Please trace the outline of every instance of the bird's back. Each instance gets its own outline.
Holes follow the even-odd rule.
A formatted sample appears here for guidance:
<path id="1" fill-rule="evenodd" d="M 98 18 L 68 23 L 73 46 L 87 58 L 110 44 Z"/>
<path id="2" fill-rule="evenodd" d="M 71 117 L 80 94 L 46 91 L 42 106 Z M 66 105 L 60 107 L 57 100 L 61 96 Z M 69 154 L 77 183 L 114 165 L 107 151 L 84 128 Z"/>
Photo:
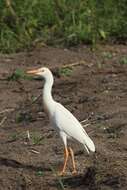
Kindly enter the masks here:
<path id="1" fill-rule="evenodd" d="M 81 143 L 84 144 L 85 147 L 88 147 L 85 149 L 89 150 L 88 149 L 93 152 L 95 152 L 95 146 L 93 142 L 87 134 L 86 132 L 80 123 L 73 115 L 70 111 L 69 111 L 63 106 L 59 103 L 56 103 L 55 109 L 53 117 L 53 122 L 59 129 L 67 134 L 67 136 L 69 136 L 75 139 Z"/>

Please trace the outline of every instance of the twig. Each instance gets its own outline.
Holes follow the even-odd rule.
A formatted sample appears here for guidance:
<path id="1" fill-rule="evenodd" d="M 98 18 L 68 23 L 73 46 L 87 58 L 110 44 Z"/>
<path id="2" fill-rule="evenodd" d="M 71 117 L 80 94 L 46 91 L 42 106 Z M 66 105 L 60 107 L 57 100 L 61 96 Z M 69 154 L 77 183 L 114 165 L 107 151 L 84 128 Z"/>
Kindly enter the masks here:
<path id="1" fill-rule="evenodd" d="M 87 63 L 83 60 L 81 60 L 81 61 L 69 64 L 63 65 L 62 68 L 71 67 L 76 66 Z"/>
<path id="2" fill-rule="evenodd" d="M 93 130 L 91 130 L 87 133 L 90 134 L 94 132 L 96 131 Z"/>
<path id="3" fill-rule="evenodd" d="M 30 103 L 28 106 L 28 107 L 34 104 L 42 95 L 41 93 L 31 102 Z"/>
<path id="4" fill-rule="evenodd" d="M 42 95 L 43 94 L 39 94 L 32 102 L 32 104 L 36 102 Z"/>
<path id="5" fill-rule="evenodd" d="M 7 118 L 6 115 L 5 117 L 3 117 L 0 123 L 0 125 L 1 127 Z"/>
<path id="6" fill-rule="evenodd" d="M 89 126 L 91 124 L 87 124 L 83 125 L 83 128 L 85 128 Z"/>
<path id="7" fill-rule="evenodd" d="M 27 131 L 27 137 L 30 142 L 30 133 L 28 129 Z"/>
<path id="8" fill-rule="evenodd" d="M 29 151 L 33 152 L 31 153 L 39 154 L 40 152 L 33 149 Z"/>
<path id="9" fill-rule="evenodd" d="M 87 117 L 87 119 L 80 121 L 80 123 L 84 123 L 88 121 L 89 119 Z"/>
<path id="10" fill-rule="evenodd" d="M 14 108 L 9 108 L 11 109 L 6 109 L 0 112 L 0 114 L 2 114 L 6 112 L 10 112 L 14 111 Z"/>

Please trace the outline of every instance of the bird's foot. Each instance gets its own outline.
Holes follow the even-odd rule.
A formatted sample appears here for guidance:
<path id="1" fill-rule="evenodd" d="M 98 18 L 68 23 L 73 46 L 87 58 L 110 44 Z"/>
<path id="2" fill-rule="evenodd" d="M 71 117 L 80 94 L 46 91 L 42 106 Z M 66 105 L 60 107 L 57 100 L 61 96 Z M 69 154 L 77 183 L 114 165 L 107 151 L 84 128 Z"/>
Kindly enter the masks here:
<path id="1" fill-rule="evenodd" d="M 78 172 L 74 169 L 72 172 L 73 175 L 76 175 L 77 173 Z"/>
<path id="2" fill-rule="evenodd" d="M 65 175 L 65 171 L 62 171 L 58 173 L 58 176 L 64 176 Z M 74 169 L 72 172 L 72 175 L 76 175 L 77 173 L 76 169 L 75 171 Z"/>
<path id="3" fill-rule="evenodd" d="M 62 171 L 58 173 L 58 176 L 64 176 L 65 175 L 65 171 Z"/>

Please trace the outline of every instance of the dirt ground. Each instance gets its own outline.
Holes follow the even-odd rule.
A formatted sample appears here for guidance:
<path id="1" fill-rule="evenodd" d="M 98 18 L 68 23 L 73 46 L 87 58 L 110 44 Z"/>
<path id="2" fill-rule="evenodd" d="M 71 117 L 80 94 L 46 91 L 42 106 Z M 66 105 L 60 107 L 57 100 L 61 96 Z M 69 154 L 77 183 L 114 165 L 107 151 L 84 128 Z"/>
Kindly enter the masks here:
<path id="1" fill-rule="evenodd" d="M 127 47 L 121 45 L 107 46 L 99 46 L 97 50 L 92 52 L 89 47 L 84 47 L 74 48 L 70 50 L 48 47 L 37 49 L 32 52 L 20 53 L 12 55 L 0 55 L 0 190 L 59 190 L 57 189 L 74 190 L 127 190 L 127 56 Z M 32 68 L 37 68 L 42 66 L 46 66 L 53 70 L 55 79 L 55 83 L 53 87 L 53 95 L 54 99 L 60 102 L 74 114 L 80 120 L 88 119 L 87 123 L 92 124 L 85 128 L 90 137 L 92 138 L 96 146 L 96 153 L 88 155 L 81 144 L 71 141 L 69 141 L 74 149 L 76 162 L 78 173 L 74 177 L 71 173 L 71 164 L 69 163 L 66 175 L 60 178 L 57 174 L 61 167 L 63 162 L 63 143 L 58 135 L 51 127 L 46 113 L 44 113 L 41 95 L 44 81 L 26 78 L 22 76 L 21 71 L 25 71 Z M 30 134 L 30 141 L 28 138 L 28 130 Z M 67 64 L 71 67 L 62 67 Z"/>

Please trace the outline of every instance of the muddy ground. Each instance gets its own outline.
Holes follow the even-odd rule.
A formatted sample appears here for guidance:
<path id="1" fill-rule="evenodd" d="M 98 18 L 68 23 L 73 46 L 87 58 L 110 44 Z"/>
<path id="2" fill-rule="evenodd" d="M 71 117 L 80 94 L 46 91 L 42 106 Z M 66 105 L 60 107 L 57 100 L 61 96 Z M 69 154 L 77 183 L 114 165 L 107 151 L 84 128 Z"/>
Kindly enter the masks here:
<path id="1" fill-rule="evenodd" d="M 47 47 L 37 49 L 32 52 L 21 53 L 14 55 L 1 55 L 0 58 L 0 190 L 55 190 L 59 189 L 72 190 L 74 189 L 79 190 L 123 190 L 127 189 L 127 46 L 117 45 L 115 46 L 100 46 L 96 51 L 92 52 L 89 47 L 74 48 L 70 50 Z M 42 93 L 43 81 L 24 77 L 23 71 L 42 66 L 46 66 L 52 69 L 55 77 L 55 83 L 53 87 L 53 95 L 55 99 L 63 104 L 67 108 L 81 121 L 87 118 L 91 125 L 85 128 L 89 135 L 95 143 L 96 147 L 96 153 L 88 155 L 82 146 L 75 142 L 70 142 L 74 150 L 78 172 L 74 177 L 71 173 L 71 164 L 69 163 L 66 175 L 60 178 L 56 175 L 60 169 L 63 162 L 63 144 L 59 136 L 50 125 L 48 118 L 43 109 L 41 94 Z M 30 141 L 27 137 L 27 131 L 30 131 Z M 64 68 L 63 65 L 69 65 L 70 67 Z"/>

